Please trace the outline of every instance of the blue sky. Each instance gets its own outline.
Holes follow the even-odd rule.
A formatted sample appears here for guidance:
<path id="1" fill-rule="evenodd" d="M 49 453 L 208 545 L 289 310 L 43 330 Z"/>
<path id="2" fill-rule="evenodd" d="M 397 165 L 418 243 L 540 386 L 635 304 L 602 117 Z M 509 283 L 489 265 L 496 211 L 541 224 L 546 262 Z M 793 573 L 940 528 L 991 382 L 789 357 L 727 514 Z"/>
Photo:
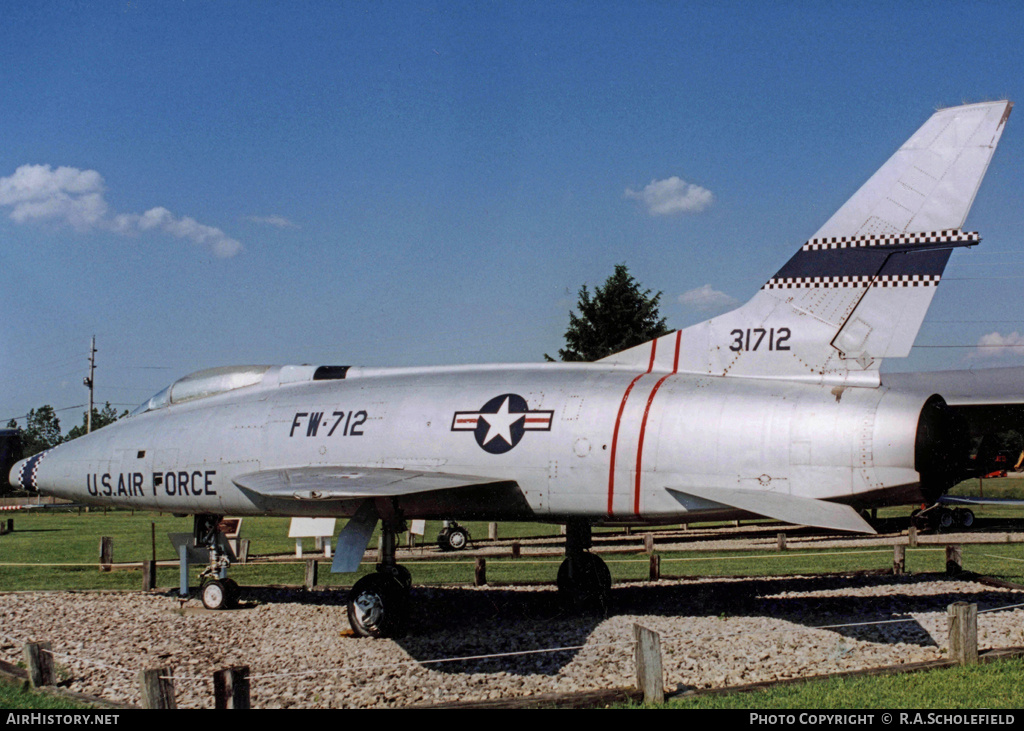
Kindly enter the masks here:
<path id="1" fill-rule="evenodd" d="M 996 99 L 1024 100 L 1024 7 L 1020 3 L 616 2 L 32 2 L 3 4 L 0 18 L 0 420 L 48 403 L 60 409 L 65 430 L 79 421 L 90 336 L 97 336 L 97 399 L 128 407 L 191 370 L 236 363 L 432 364 L 539 360 L 557 351 L 580 285 L 599 285 L 623 261 L 644 286 L 662 292 L 662 311 L 672 328 L 693 324 L 748 298 L 937 107 Z M 918 340 L 920 348 L 883 369 L 903 370 L 1022 364 L 1024 348 L 972 349 L 983 337 L 1024 346 L 1024 248 L 1019 241 L 1024 193 L 1024 118 L 1011 119 L 965 228 L 982 233 L 981 248 L 955 252 Z"/>

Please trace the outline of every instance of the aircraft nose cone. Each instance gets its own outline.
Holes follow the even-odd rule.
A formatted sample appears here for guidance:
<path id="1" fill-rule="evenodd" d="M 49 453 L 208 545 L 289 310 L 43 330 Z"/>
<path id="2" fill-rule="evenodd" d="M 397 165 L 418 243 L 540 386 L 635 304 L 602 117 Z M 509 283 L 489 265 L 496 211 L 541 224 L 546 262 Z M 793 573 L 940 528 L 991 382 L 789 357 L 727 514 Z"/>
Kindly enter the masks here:
<path id="1" fill-rule="evenodd" d="M 21 460 L 12 467 L 9 477 L 10 483 L 26 490 L 37 491 L 36 482 L 37 471 L 39 463 L 47 452 L 42 452 L 26 459 Z"/>

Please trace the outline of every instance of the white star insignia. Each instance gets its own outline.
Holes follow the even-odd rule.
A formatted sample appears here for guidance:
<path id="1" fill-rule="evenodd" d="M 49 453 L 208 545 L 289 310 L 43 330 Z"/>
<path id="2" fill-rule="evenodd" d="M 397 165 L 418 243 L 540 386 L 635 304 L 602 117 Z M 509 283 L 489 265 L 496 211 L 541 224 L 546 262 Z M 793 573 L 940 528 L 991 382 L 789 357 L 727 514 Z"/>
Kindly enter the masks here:
<path id="1" fill-rule="evenodd" d="M 484 446 L 497 437 L 501 437 L 507 444 L 512 445 L 513 441 L 511 433 L 511 426 L 516 422 L 525 417 L 524 413 L 512 413 L 508 412 L 509 398 L 506 397 L 496 414 L 480 413 L 479 417 L 487 422 L 489 429 L 483 441 Z"/>

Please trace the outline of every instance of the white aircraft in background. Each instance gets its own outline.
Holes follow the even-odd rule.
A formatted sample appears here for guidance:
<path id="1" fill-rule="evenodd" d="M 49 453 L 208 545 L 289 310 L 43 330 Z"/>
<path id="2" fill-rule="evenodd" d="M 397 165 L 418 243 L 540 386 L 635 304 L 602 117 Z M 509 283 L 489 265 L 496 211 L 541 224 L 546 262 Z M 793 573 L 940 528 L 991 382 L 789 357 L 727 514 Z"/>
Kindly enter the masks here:
<path id="1" fill-rule="evenodd" d="M 131 417 L 14 465 L 11 483 L 78 501 L 195 515 L 195 538 L 221 569 L 226 562 L 215 528 L 223 515 L 347 516 L 335 550 L 333 571 L 355 572 L 376 524 L 382 524 L 384 548 L 376 572 L 357 581 L 350 593 L 347 612 L 355 632 L 376 637 L 400 632 L 409 608 L 410 573 L 395 561 L 396 536 L 410 518 L 567 523 L 566 558 L 558 572 L 558 588 L 569 597 L 605 597 L 611 585 L 609 570 L 590 549 L 592 525 L 649 525 L 756 516 L 843 531 L 875 532 L 857 511 L 874 506 L 936 500 L 966 473 L 970 425 L 956 407 L 1024 400 L 1022 373 L 1015 370 L 1009 383 L 978 382 L 966 391 L 964 374 L 879 375 L 881 359 L 908 355 L 953 249 L 978 245 L 980 236 L 961 229 L 1012 108 L 1007 101 L 947 108 L 936 113 L 745 304 L 736 310 L 593 363 L 523 364 L 405 368 L 294 365 L 220 367 L 185 376 L 147 401 Z M 207 606 L 231 605 L 238 588 L 221 572 L 201 592 Z"/>

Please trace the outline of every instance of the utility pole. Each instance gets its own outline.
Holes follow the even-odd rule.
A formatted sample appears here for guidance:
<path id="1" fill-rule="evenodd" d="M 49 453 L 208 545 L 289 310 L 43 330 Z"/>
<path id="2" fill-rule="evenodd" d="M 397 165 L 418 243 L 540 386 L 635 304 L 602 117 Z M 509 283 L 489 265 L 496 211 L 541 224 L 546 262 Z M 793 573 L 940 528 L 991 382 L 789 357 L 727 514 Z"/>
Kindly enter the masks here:
<path id="1" fill-rule="evenodd" d="M 94 397 L 94 381 L 95 355 L 97 351 L 95 347 L 95 334 L 91 341 L 89 360 L 89 375 L 84 379 L 83 383 L 89 390 L 89 398 L 87 416 L 87 433 L 91 433 L 91 427 Z"/>

